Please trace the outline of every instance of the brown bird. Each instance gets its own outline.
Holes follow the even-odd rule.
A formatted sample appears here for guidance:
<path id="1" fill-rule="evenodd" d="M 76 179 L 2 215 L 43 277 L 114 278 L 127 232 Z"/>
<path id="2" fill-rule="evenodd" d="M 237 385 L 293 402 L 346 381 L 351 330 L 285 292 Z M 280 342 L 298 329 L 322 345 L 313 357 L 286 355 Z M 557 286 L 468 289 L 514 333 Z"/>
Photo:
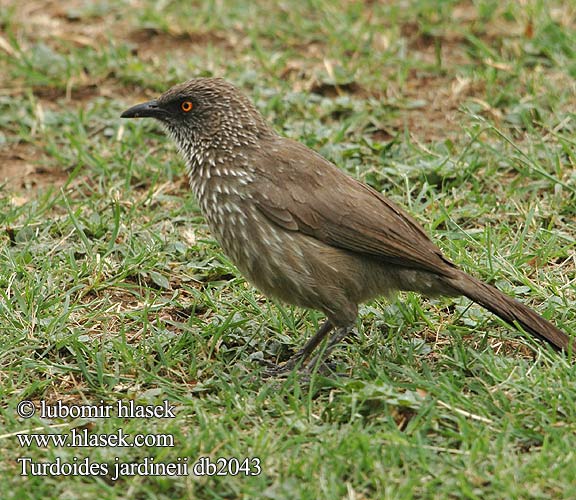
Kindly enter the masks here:
<path id="1" fill-rule="evenodd" d="M 377 191 L 347 175 L 314 151 L 295 141 L 279 136 L 267 123 L 247 97 L 224 79 L 198 78 L 175 86 L 156 99 L 130 108 L 122 114 L 123 118 L 153 117 L 161 122 L 185 159 L 191 187 L 213 234 L 242 274 L 264 294 L 291 304 L 322 311 L 328 318 L 314 336 L 277 372 L 286 371 L 300 363 L 305 364 L 316 347 L 335 329 L 324 352 L 324 356 L 353 329 L 360 303 L 398 290 L 415 291 L 428 296 L 465 296 L 496 314 L 505 321 L 547 341 L 557 349 L 567 349 L 571 340 L 566 334 L 528 307 L 459 269 L 445 257 L 413 218 Z"/>

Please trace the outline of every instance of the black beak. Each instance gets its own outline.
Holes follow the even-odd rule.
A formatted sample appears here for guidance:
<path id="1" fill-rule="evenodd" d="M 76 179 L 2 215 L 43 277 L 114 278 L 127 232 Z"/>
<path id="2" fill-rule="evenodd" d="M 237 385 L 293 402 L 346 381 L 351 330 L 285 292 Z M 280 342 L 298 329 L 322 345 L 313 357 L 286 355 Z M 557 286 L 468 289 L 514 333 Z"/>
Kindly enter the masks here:
<path id="1" fill-rule="evenodd" d="M 121 114 L 121 118 L 132 118 L 151 117 L 160 119 L 165 116 L 166 112 L 163 108 L 159 107 L 157 100 L 152 100 L 134 106 L 126 110 Z"/>

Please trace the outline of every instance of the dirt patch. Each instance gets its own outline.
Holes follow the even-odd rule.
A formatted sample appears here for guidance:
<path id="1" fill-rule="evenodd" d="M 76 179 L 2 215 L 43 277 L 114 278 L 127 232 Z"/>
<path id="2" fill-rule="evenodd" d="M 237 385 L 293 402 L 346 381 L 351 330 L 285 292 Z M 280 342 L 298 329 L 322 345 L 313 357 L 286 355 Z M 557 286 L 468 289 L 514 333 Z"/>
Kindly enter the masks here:
<path id="1" fill-rule="evenodd" d="M 197 50 L 206 46 L 211 46 L 218 45 L 229 49 L 233 48 L 227 37 L 220 33 L 216 32 L 188 32 L 170 31 L 166 32 L 153 28 L 145 28 L 132 31 L 126 38 L 128 41 L 136 45 L 136 53 L 141 57 L 148 59 L 166 54 L 185 53 Z"/>
<path id="2" fill-rule="evenodd" d="M 37 97 L 50 103 L 58 100 L 64 98 L 69 101 L 74 100 L 84 101 L 93 99 L 101 94 L 98 84 L 92 83 L 75 86 L 71 86 L 67 89 L 62 89 L 55 87 L 39 86 L 33 88 L 34 94 Z"/>
<path id="3" fill-rule="evenodd" d="M 26 50 L 26 41 L 32 41 L 36 42 L 41 41 L 54 48 L 59 52 L 66 52 L 66 43 L 78 46 L 88 46 L 97 49 L 108 40 L 107 34 L 117 21 L 114 15 L 100 15 L 84 13 L 80 14 L 75 14 L 87 9 L 85 4 L 79 0 L 49 1 L 36 1 L 6 2 L 13 5 L 14 11 L 12 22 L 17 23 L 19 31 L 25 33 L 26 37 L 20 37 L 21 49 Z"/>
<path id="4" fill-rule="evenodd" d="M 393 124 L 397 127 L 405 125 L 412 134 L 428 140 L 438 140 L 446 137 L 449 132 L 461 131 L 461 118 L 459 110 L 460 106 L 470 97 L 484 90 L 469 78 L 448 78 L 441 75 L 427 74 L 421 74 L 415 70 L 409 72 L 408 79 L 402 89 L 396 89 L 404 98 L 405 108 L 399 121 Z"/>
<path id="5" fill-rule="evenodd" d="M 0 149 L 0 184 L 11 191 L 32 191 L 49 187 L 49 186 L 58 187 L 64 184 L 68 178 L 68 174 L 62 170 L 38 165 L 38 154 L 32 146 L 18 144 L 8 148 Z M 25 197 L 21 199 L 25 201 Z"/>
<path id="6" fill-rule="evenodd" d="M 465 64 L 469 61 L 469 57 L 467 53 L 467 42 L 464 36 L 461 32 L 453 32 L 449 31 L 433 33 L 422 31 L 417 23 L 411 22 L 407 22 L 401 26 L 400 32 L 414 56 L 426 63 L 431 65 L 438 64 L 449 67 Z"/>
<path id="7" fill-rule="evenodd" d="M 325 82 L 312 82 L 309 91 L 313 93 L 328 97 L 334 98 L 343 94 L 354 94 L 360 96 L 368 95 L 368 91 L 356 82 L 349 82 L 341 84 L 336 84 Z"/>

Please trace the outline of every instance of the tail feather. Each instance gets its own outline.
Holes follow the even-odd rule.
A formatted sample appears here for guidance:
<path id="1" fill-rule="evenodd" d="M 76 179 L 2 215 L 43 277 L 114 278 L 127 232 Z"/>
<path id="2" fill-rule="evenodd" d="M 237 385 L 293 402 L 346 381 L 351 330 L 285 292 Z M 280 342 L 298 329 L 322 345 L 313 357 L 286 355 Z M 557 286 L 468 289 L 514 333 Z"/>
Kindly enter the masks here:
<path id="1" fill-rule="evenodd" d="M 567 350 L 570 343 L 570 337 L 565 333 L 524 304 L 506 295 L 496 288 L 477 279 L 461 271 L 456 277 L 446 280 L 450 287 L 492 312 L 511 325 L 518 324 L 526 331 L 546 341 L 559 350 Z"/>

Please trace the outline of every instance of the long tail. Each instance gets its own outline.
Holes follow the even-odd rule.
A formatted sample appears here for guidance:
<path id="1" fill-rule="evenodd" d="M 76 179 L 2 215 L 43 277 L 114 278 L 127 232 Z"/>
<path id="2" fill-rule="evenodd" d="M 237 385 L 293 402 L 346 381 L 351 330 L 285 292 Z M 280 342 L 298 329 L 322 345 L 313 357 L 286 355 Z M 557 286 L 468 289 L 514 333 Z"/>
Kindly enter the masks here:
<path id="1" fill-rule="evenodd" d="M 570 343 L 570 337 L 564 332 L 522 303 L 506 295 L 494 287 L 483 282 L 459 270 L 458 276 L 445 280 L 450 287 L 484 307 L 511 325 L 519 324 L 526 331 L 548 342 L 558 350 L 567 350 Z"/>

